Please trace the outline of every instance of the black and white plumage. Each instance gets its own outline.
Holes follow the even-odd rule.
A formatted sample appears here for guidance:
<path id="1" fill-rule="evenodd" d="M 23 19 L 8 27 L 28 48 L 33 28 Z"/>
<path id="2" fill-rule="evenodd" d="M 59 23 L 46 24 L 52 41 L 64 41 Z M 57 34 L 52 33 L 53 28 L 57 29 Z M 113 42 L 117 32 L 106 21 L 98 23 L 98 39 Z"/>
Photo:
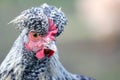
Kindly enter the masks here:
<path id="1" fill-rule="evenodd" d="M 67 20 L 64 13 L 61 11 L 61 8 L 59 9 L 53 6 L 50 6 L 46 4 L 45 4 L 40 7 L 33 7 L 30 9 L 24 10 L 26 11 L 21 12 L 20 16 L 19 16 L 15 19 L 10 22 L 10 23 L 14 23 L 17 24 L 18 28 L 21 29 L 25 27 L 27 27 L 31 30 L 33 29 L 37 31 L 38 33 L 39 31 L 41 35 L 45 35 L 47 33 L 48 29 L 48 21 L 47 21 L 49 17 L 49 19 L 53 19 L 54 23 L 55 23 L 58 30 L 57 34 L 55 35 L 57 36 L 61 35 L 59 34 L 63 32 L 64 28 L 64 27 L 67 23 Z"/>
<path id="2" fill-rule="evenodd" d="M 0 66 L 0 80 L 94 80 L 94 79 L 81 75 L 72 74 L 67 71 L 62 65 L 59 60 L 58 52 L 57 50 L 55 38 L 56 37 L 60 35 L 63 30 L 65 25 L 67 24 L 67 20 L 64 14 L 61 10 L 56 8 L 57 7 L 46 5 L 48 4 L 45 4 L 40 7 L 34 7 L 30 9 L 28 9 L 24 11 L 16 18 L 9 23 L 14 23 L 18 25 L 18 27 L 21 31 L 21 33 L 14 43 L 13 46 L 8 54 Z M 52 20 L 52 26 L 50 30 L 50 24 L 49 20 Z M 39 44 L 41 43 L 42 45 L 42 47 L 34 46 Z M 44 50 L 44 54 L 40 53 L 39 51 L 43 50 L 42 49 Z M 50 52 L 51 51 L 55 52 L 49 56 Z M 29 44 L 27 48 L 25 44 Z M 50 38 L 49 35 L 53 37 L 54 37 L 54 38 Z M 42 40 L 43 42 L 39 42 L 39 40 Z M 54 25 L 54 29 L 52 28 Z M 32 36 L 31 38 L 31 34 L 33 34 Z M 32 41 L 30 40 L 32 37 Z M 42 54 L 42 57 L 38 57 L 41 56 Z M 38 56 L 37 54 L 38 51 Z"/>

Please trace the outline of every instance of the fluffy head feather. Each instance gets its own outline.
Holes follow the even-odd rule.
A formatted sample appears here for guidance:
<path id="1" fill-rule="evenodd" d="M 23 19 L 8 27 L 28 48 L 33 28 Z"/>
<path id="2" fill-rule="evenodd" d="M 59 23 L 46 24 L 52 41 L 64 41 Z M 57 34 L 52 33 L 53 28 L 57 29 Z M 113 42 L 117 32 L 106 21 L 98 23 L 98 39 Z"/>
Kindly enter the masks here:
<path id="1" fill-rule="evenodd" d="M 59 36 L 63 31 L 64 30 L 64 26 L 67 24 L 67 20 L 64 13 L 60 10 L 62 9 L 59 9 L 54 6 L 50 6 L 46 4 L 44 4 L 40 7 L 34 7 L 30 9 L 28 9 L 22 12 L 20 15 L 10 22 L 11 23 L 17 24 L 17 25 L 19 29 L 24 29 L 22 28 L 26 27 L 30 30 L 34 30 L 33 29 L 38 32 L 41 34 L 39 35 L 44 35 L 48 33 L 49 26 L 48 19 L 52 19 L 54 23 L 55 25 L 56 23 L 56 29 L 57 27 L 58 31 L 55 36 Z"/>

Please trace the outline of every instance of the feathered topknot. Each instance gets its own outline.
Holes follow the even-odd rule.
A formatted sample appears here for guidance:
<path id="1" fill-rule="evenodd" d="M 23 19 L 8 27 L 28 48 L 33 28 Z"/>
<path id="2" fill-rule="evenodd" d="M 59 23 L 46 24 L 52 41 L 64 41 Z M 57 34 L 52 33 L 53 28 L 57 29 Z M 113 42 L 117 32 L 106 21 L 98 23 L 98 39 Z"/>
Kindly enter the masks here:
<path id="1" fill-rule="evenodd" d="M 58 31 L 55 36 L 59 36 L 64 29 L 64 27 L 67 23 L 67 20 L 64 14 L 61 10 L 62 9 L 59 9 L 54 6 L 50 6 L 46 4 L 44 4 L 40 7 L 34 7 L 30 9 L 28 9 L 22 12 L 21 13 L 20 15 L 10 22 L 11 23 L 17 24 L 19 30 L 20 29 L 24 29 L 22 28 L 26 27 L 30 30 L 35 30 L 35 31 L 40 33 L 40 35 L 46 35 L 48 33 L 49 27 L 48 19 L 52 19 L 54 23 L 55 25 L 56 23 L 56 29 L 57 27 Z"/>
<path id="2" fill-rule="evenodd" d="M 35 31 L 40 33 L 40 35 L 44 35 L 47 34 L 48 30 L 48 18 L 47 17 L 43 12 L 42 8 L 38 7 L 33 7 L 30 9 L 28 9 L 22 12 L 21 13 L 20 15 L 10 22 L 10 23 L 14 23 L 17 24 L 19 30 L 20 29 L 24 29 L 22 28 L 26 27 L 30 30 L 35 30 Z"/>
<path id="3" fill-rule="evenodd" d="M 59 8 L 59 9 L 54 6 L 50 6 L 45 3 L 46 4 L 44 4 L 41 6 L 43 9 L 45 16 L 46 14 L 48 18 L 53 19 L 54 23 L 55 23 L 57 28 L 58 28 L 58 32 L 57 32 L 56 36 L 58 36 L 63 32 L 64 28 L 64 27 L 67 23 L 67 19 L 65 15 L 61 10 L 61 8 Z"/>

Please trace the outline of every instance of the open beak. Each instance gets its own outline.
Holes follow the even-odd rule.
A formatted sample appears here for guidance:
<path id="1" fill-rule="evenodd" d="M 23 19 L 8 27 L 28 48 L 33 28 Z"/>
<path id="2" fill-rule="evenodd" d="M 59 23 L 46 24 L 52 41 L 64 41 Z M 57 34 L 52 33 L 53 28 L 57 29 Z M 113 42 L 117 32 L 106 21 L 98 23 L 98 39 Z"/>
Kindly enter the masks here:
<path id="1" fill-rule="evenodd" d="M 44 49 L 44 54 L 49 57 L 51 57 L 53 55 L 54 51 L 51 49 Z"/>
<path id="2" fill-rule="evenodd" d="M 55 44 L 51 43 L 52 44 L 44 45 L 42 48 L 42 49 L 37 52 L 36 53 L 36 57 L 39 59 L 41 59 L 45 57 L 46 56 L 51 57 L 54 53 L 56 51 L 55 47 L 56 49 Z"/>

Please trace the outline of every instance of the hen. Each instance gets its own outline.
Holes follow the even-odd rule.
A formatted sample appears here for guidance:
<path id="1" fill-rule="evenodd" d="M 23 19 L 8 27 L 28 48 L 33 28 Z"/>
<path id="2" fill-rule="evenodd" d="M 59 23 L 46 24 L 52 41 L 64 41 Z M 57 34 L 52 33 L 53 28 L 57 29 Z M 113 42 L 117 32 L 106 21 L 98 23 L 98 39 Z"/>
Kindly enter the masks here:
<path id="1" fill-rule="evenodd" d="M 43 6 L 38 7 L 34 7 L 30 9 L 28 9 L 22 12 L 20 15 L 10 22 L 15 24 L 19 27 L 16 27 L 22 32 L 14 43 L 12 48 L 0 66 L 0 80 L 94 80 L 94 79 L 81 75 L 73 74 L 69 73 L 62 65 L 59 60 L 58 53 L 56 45 L 56 37 L 60 35 L 63 30 L 65 25 L 67 24 L 67 20 L 63 12 L 59 9 L 53 6 L 50 6 L 46 4 L 41 5 Z"/>

